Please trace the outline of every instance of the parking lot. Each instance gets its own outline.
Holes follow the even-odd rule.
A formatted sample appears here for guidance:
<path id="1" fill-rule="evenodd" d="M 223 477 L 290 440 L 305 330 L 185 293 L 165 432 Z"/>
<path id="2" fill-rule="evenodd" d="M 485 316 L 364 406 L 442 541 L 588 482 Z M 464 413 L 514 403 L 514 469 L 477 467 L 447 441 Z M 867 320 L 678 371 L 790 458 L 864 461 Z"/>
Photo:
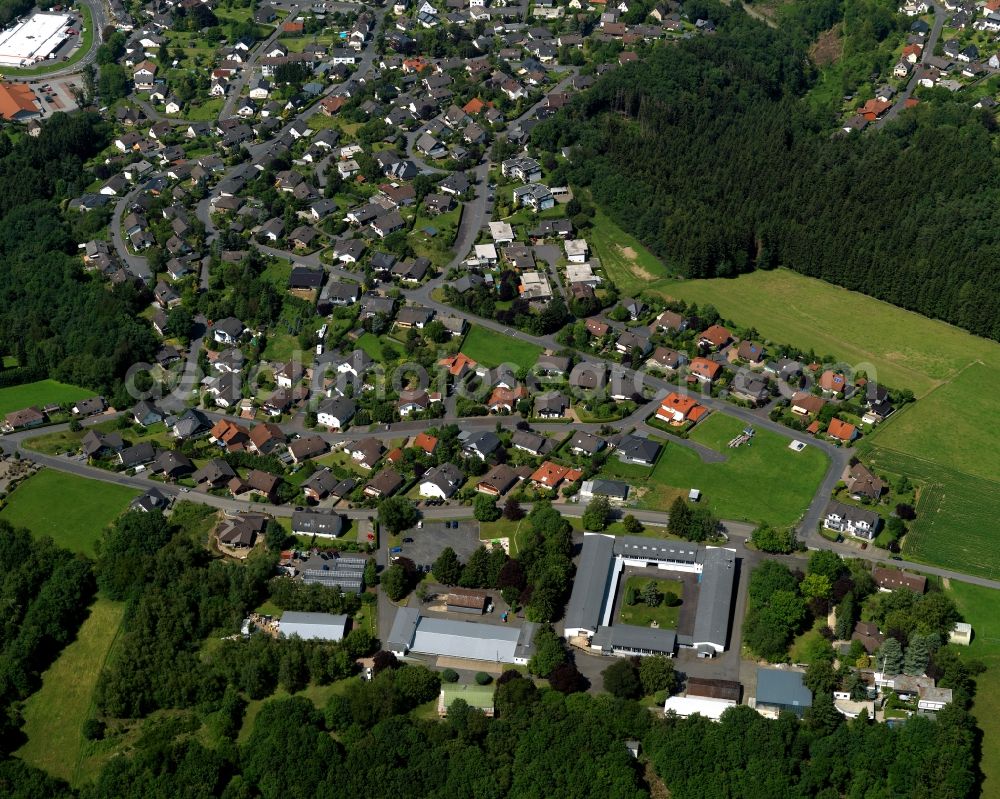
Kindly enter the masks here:
<path id="1" fill-rule="evenodd" d="M 421 528 L 413 528 L 403 533 L 404 542 L 400 544 L 402 551 L 396 554 L 412 559 L 418 566 L 431 565 L 446 547 L 451 547 L 456 553 L 460 561 L 465 562 L 480 545 L 479 534 L 479 522 L 468 520 L 454 522 L 424 521 Z M 405 542 L 405 538 L 412 538 L 413 542 Z"/>

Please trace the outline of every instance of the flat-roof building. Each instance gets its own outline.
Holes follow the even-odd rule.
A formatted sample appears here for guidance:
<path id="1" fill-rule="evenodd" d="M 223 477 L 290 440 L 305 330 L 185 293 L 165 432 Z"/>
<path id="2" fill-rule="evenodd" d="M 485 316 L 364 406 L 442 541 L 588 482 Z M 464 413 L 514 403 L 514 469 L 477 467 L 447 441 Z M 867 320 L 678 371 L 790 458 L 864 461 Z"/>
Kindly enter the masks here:
<path id="1" fill-rule="evenodd" d="M 308 584 L 318 583 L 331 587 L 338 585 L 343 593 L 349 592 L 360 593 L 363 588 L 363 575 L 366 562 L 364 558 L 353 556 L 339 556 L 331 559 L 319 569 L 307 569 L 302 572 L 302 581 Z"/>
<path id="2" fill-rule="evenodd" d="M 305 640 L 341 641 L 345 634 L 348 620 L 348 616 L 341 614 L 337 615 L 325 613 L 285 611 L 279 623 L 279 631 L 282 636 L 289 637 L 296 635 Z"/>
<path id="3" fill-rule="evenodd" d="M 65 14 L 43 13 L 39 12 L 0 33 L 0 65 L 12 67 L 26 66 L 50 58 L 66 39 L 70 17 Z"/>
<path id="4" fill-rule="evenodd" d="M 422 654 L 503 663 L 526 664 L 534 652 L 533 640 L 537 625 L 528 621 L 519 627 L 420 616 L 419 610 L 412 608 L 399 608 L 396 613 L 386 647 L 400 658 L 408 654 Z"/>
<path id="5" fill-rule="evenodd" d="M 775 717 L 781 712 L 791 712 L 801 717 L 812 704 L 812 693 L 803 683 L 804 672 L 765 668 L 759 668 L 757 672 L 756 709 L 763 715 Z"/>

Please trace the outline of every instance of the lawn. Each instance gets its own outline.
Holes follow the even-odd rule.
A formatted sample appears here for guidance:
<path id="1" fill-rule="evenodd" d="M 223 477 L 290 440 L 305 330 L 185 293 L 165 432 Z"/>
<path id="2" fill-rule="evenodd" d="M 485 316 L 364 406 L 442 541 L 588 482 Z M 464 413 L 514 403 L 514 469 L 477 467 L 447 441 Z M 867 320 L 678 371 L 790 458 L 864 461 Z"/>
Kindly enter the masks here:
<path id="1" fill-rule="evenodd" d="M 43 407 L 48 404 L 59 403 L 69 403 L 95 396 L 95 392 L 53 380 L 47 379 L 39 381 L 0 389 L 0 416 L 31 406 Z"/>
<path id="2" fill-rule="evenodd" d="M 978 477 L 925 460 L 875 446 L 862 449 L 864 460 L 877 470 L 905 474 L 919 486 L 916 507 L 917 517 L 903 541 L 903 553 L 908 559 L 923 562 L 995 579 L 1000 578 L 1000 541 L 996 534 L 996 521 L 1000 516 L 1000 482 Z"/>
<path id="3" fill-rule="evenodd" d="M 663 263 L 636 239 L 621 229 L 606 215 L 599 211 L 594 216 L 594 227 L 586 233 L 586 237 L 595 255 L 599 258 L 608 278 L 615 284 L 623 295 L 635 295 L 649 288 L 652 282 L 669 278 L 670 272 Z"/>
<path id="4" fill-rule="evenodd" d="M 541 348 L 533 344 L 509 337 L 479 326 L 472 326 L 465 338 L 461 350 L 464 354 L 478 363 L 490 368 L 498 366 L 503 363 L 512 363 L 519 367 L 526 368 L 532 367 L 542 352 Z"/>
<path id="5" fill-rule="evenodd" d="M 399 357 L 400 351 L 391 343 L 384 338 L 367 332 L 358 338 L 356 343 L 358 347 L 368 354 L 375 362 L 384 364 L 392 361 Z"/>
<path id="6" fill-rule="evenodd" d="M 1000 797 L 1000 615 L 996 612 L 1000 604 L 1000 593 L 993 590 L 964 583 L 951 582 L 948 592 L 955 601 L 965 620 L 973 625 L 973 641 L 967 651 L 969 657 L 979 659 L 987 666 L 987 670 L 977 678 L 977 691 L 972 710 L 983 733 L 981 767 L 985 776 L 982 792 L 982 797 Z M 964 657 L 966 649 L 959 647 Z"/>
<path id="7" fill-rule="evenodd" d="M 57 544 L 73 551 L 93 556 L 95 543 L 103 531 L 127 506 L 130 501 L 141 493 L 137 490 L 114 484 L 45 469 L 19 485 L 7 498 L 7 504 L 0 513 L 0 517 L 17 527 L 26 527 L 36 536 L 51 536 Z"/>
<path id="8" fill-rule="evenodd" d="M 67 646 L 53 665 L 44 673 L 40 690 L 31 696 L 24 705 L 24 731 L 28 740 L 17 753 L 18 757 L 56 777 L 78 784 L 84 738 L 81 733 L 82 726 L 92 711 L 92 696 L 102 666 L 116 636 L 123 616 L 124 605 L 100 598 L 95 601 L 74 642 Z"/>
<path id="9" fill-rule="evenodd" d="M 721 414 L 714 414 L 692 431 L 691 439 L 725 454 L 728 460 L 721 463 L 704 463 L 698 454 L 675 443 L 666 444 L 663 453 L 645 482 L 635 484 L 641 493 L 640 507 L 666 511 L 676 496 L 685 495 L 693 487 L 702 491 L 702 499 L 720 518 L 756 522 L 766 521 L 775 525 L 787 526 L 795 523 L 806 509 L 827 468 L 827 457 L 813 446 L 797 453 L 788 448 L 788 439 L 771 432 L 758 430 L 751 446 L 728 449 L 727 443 L 741 432 L 744 426 L 738 419 Z M 619 468 L 611 468 L 608 473 L 621 473 Z"/>
<path id="10" fill-rule="evenodd" d="M 218 116 L 222 109 L 224 102 L 223 98 L 210 98 L 199 104 L 192 104 L 189 108 L 184 117 L 191 121 L 214 121 Z"/>
<path id="11" fill-rule="evenodd" d="M 629 577 L 625 583 L 620 618 L 622 623 L 644 627 L 649 627 L 653 621 L 657 622 L 660 629 L 677 629 L 682 602 L 670 607 L 663 602 L 657 607 L 648 606 L 642 599 L 642 591 L 651 580 L 641 575 L 634 575 Z M 679 598 L 683 597 L 683 584 L 676 580 L 652 580 L 656 585 L 662 597 L 671 592 Z M 634 586 L 639 596 L 637 605 L 628 605 L 625 598 Z"/>

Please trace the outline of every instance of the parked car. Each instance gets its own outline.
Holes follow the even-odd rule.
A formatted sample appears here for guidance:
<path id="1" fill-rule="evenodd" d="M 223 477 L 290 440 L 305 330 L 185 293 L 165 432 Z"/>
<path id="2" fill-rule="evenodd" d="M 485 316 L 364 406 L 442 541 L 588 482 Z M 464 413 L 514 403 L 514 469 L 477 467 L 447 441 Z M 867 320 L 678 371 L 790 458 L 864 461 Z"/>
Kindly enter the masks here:
<path id="1" fill-rule="evenodd" d="M 414 539 L 412 537 L 408 537 L 403 539 L 403 543 L 413 543 Z"/>

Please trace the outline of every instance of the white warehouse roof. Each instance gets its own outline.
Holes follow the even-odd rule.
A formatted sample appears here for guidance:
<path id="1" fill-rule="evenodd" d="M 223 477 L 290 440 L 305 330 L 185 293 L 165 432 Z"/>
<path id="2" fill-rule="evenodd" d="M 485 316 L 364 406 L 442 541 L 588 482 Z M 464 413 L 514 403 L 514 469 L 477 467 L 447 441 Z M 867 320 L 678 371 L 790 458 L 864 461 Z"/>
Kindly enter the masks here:
<path id="1" fill-rule="evenodd" d="M 345 634 L 348 616 L 341 614 L 337 615 L 325 613 L 285 611 L 279 623 L 279 628 L 281 635 L 288 637 L 296 635 L 305 640 L 341 641 Z"/>

